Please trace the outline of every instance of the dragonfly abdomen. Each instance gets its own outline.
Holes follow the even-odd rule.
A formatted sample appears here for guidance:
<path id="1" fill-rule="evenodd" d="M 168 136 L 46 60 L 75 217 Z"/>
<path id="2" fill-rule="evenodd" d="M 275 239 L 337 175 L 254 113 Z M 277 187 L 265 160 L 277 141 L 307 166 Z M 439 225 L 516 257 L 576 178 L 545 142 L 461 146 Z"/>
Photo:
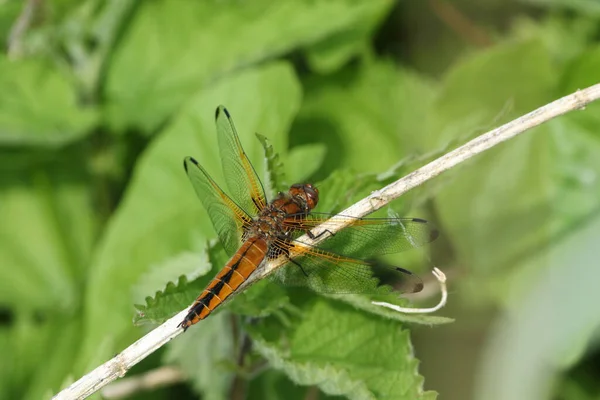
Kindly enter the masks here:
<path id="1" fill-rule="evenodd" d="M 265 239 L 258 237 L 251 237 L 245 241 L 239 249 L 203 291 L 191 307 L 188 313 L 180 325 L 184 330 L 206 317 L 229 297 L 233 293 L 237 290 L 241 284 L 247 280 L 250 275 L 262 262 L 266 255 L 268 246 Z"/>

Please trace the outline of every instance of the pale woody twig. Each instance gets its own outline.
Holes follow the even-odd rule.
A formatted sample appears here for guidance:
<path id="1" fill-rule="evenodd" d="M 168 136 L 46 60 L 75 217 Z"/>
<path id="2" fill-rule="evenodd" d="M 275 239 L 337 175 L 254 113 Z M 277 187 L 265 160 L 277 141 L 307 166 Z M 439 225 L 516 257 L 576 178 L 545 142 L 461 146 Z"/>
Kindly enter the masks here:
<path id="1" fill-rule="evenodd" d="M 600 98 L 600 83 L 564 97 L 480 136 L 460 147 L 422 167 L 403 178 L 374 193 L 340 213 L 345 216 L 362 217 L 386 205 L 403 194 L 462 162 L 525 131 L 572 110 L 582 109 L 588 104 Z M 182 311 L 140 339 L 114 358 L 89 373 L 55 396 L 54 400 L 81 399 L 93 393 L 117 378 L 122 376 L 133 366 L 167 342 L 181 333 L 183 329 L 176 327 L 187 313 L 187 309 Z M 263 268 L 254 272 L 251 276 L 251 283 L 264 277 L 283 265 L 286 261 L 277 259 L 271 262 Z M 333 233 L 345 227 L 338 222 L 330 224 L 326 222 L 314 230 L 313 234 L 318 237 L 320 232 L 327 230 Z M 315 244 L 327 236 L 323 235 L 317 239 L 312 240 L 307 237 L 300 238 L 304 243 Z"/>

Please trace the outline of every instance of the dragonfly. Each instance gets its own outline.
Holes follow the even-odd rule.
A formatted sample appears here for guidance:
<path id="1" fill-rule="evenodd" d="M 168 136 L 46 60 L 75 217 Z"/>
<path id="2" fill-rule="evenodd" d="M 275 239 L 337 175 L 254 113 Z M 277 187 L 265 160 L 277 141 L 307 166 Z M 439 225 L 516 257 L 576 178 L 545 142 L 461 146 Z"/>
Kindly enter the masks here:
<path id="1" fill-rule="evenodd" d="M 418 218 L 360 218 L 336 215 L 331 221 L 332 214 L 312 212 L 319 202 L 319 190 L 311 183 L 293 184 L 287 192 L 280 192 L 269 203 L 262 183 L 243 148 L 228 110 L 220 105 L 215 114 L 219 149 L 224 177 L 231 196 L 225 193 L 198 162 L 189 156 L 184 159 L 184 167 L 196 193 L 207 213 L 224 248 L 231 258 L 195 300 L 179 326 L 185 330 L 208 316 L 220 305 L 237 292 L 253 273 L 268 261 L 283 257 L 287 263 L 275 275 L 276 279 L 286 285 L 307 287 L 318 293 L 374 293 L 377 287 L 376 274 L 383 272 L 402 282 L 400 293 L 419 292 L 424 286 L 418 276 L 403 268 L 345 255 L 358 253 L 369 257 L 398 252 L 417 247 L 435 240 L 439 233 L 428 221 Z M 341 230 L 333 229 L 314 234 L 315 228 L 326 220 L 331 228 L 338 224 L 346 226 Z M 318 238 L 324 234 L 329 236 L 323 244 L 313 245 L 301 237 Z"/>

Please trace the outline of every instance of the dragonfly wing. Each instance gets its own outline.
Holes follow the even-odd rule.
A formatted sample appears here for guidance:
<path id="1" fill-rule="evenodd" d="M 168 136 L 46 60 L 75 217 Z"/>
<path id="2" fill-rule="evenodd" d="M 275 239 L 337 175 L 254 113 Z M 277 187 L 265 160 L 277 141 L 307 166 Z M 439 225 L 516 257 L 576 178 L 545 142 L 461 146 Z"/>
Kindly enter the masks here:
<path id="1" fill-rule="evenodd" d="M 295 243 L 291 245 L 294 252 L 301 252 L 300 256 L 294 258 L 289 264 L 277 271 L 275 278 L 285 285 L 294 286 L 305 286 L 316 292 L 325 293 L 342 294 L 346 293 L 381 294 L 378 289 L 381 278 L 393 285 L 394 290 L 403 293 L 412 293 L 419 292 L 423 287 L 422 280 L 416 275 L 402 268 L 359 260 L 310 246 Z M 282 241 L 281 246 L 286 246 Z"/>
<path id="2" fill-rule="evenodd" d="M 227 195 L 220 188 L 197 161 L 191 157 L 184 158 L 184 167 L 198 197 L 201 201 L 208 214 L 221 242 L 228 253 L 232 254 L 239 248 L 245 228 L 250 224 L 252 220 L 250 216 L 244 211 Z"/>
<path id="3" fill-rule="evenodd" d="M 222 162 L 223 171 L 227 185 L 232 196 L 239 206 L 249 214 L 253 215 L 261 211 L 266 205 L 266 198 L 263 186 L 255 170 L 242 147 L 241 143 L 230 115 L 225 107 L 219 106 L 216 111 L 216 121 L 220 154 Z"/>
<path id="4" fill-rule="evenodd" d="M 323 234 L 329 237 L 319 244 L 319 248 L 353 256 L 369 259 L 380 255 L 400 252 L 415 248 L 431 242 L 439 236 L 438 230 L 428 221 L 417 218 L 357 218 L 337 215 L 334 221 L 328 221 L 328 224 L 346 226 L 333 235 L 327 232 Z M 307 232 L 312 232 L 315 227 L 328 220 L 333 215 L 317 213 L 312 214 L 302 219 L 296 219 L 290 218 L 289 225 L 296 229 L 296 237 Z"/>

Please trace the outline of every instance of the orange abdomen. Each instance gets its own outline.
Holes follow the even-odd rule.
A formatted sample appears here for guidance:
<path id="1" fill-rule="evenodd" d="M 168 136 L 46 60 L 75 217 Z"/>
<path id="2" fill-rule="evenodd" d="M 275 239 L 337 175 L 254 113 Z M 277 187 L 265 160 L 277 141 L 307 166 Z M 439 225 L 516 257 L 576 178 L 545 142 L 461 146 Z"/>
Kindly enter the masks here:
<path id="1" fill-rule="evenodd" d="M 216 276 L 203 291 L 191 307 L 188 313 L 180 325 L 185 329 L 201 320 L 205 318 L 239 287 L 262 262 L 266 256 L 267 250 L 267 244 L 265 240 L 260 238 L 254 237 L 246 240 L 225 266 Z"/>

